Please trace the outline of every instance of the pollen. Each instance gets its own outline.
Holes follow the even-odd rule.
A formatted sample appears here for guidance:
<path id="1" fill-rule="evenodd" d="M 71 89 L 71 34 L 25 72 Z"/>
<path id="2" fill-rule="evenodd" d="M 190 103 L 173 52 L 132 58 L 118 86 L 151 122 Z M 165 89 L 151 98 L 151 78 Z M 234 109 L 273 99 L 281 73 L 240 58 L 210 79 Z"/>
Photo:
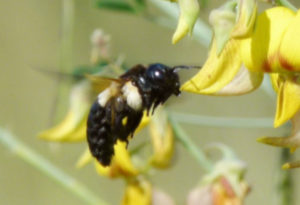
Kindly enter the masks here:
<path id="1" fill-rule="evenodd" d="M 122 120 L 122 125 L 125 126 L 127 124 L 128 118 L 129 117 L 124 117 Z"/>
<path id="2" fill-rule="evenodd" d="M 131 83 L 132 82 L 128 82 L 123 86 L 122 91 L 126 99 L 128 105 L 132 108 L 137 111 L 141 109 L 142 107 L 142 99 L 140 94 L 139 93 L 138 88 Z"/>

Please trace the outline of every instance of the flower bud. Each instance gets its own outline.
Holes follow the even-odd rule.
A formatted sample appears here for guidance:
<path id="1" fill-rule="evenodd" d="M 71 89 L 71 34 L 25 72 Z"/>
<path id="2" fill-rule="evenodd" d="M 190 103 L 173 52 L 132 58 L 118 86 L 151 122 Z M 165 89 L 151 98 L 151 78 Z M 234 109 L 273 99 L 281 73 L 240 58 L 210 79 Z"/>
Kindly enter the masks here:
<path id="1" fill-rule="evenodd" d="M 194 25 L 196 21 L 200 10 L 198 0 L 178 0 L 180 8 L 180 15 L 175 33 L 173 34 L 172 43 L 175 44 L 180 40 L 188 33 L 191 35 L 193 30 Z"/>

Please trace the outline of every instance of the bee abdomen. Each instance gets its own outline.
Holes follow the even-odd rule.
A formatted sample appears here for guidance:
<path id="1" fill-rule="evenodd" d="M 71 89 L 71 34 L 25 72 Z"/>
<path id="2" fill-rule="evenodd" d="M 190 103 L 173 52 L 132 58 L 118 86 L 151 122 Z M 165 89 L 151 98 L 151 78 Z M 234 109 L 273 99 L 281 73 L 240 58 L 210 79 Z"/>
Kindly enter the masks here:
<path id="1" fill-rule="evenodd" d="M 113 139 L 110 127 L 109 120 L 106 115 L 105 109 L 101 106 L 99 105 L 98 101 L 95 101 L 91 108 L 88 118 L 87 127 L 87 138 L 90 150 L 92 154 L 102 165 L 107 166 L 110 164 L 112 156 L 114 155 L 114 139 Z"/>

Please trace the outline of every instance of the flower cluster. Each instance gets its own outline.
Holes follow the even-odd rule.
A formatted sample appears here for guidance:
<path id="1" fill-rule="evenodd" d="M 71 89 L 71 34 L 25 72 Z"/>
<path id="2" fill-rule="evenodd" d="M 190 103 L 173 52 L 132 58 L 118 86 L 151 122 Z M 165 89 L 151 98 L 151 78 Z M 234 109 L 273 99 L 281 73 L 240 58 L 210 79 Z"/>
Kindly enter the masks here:
<path id="1" fill-rule="evenodd" d="M 291 120 L 293 127 L 291 137 L 264 137 L 257 140 L 267 144 L 289 148 L 294 152 L 300 145 L 300 83 L 299 79 L 300 63 L 300 30 L 297 26 L 300 22 L 300 10 L 296 12 L 284 7 L 276 7 L 268 9 L 258 15 L 257 10 L 258 5 L 256 0 L 228 0 L 225 4 L 211 12 L 209 18 L 214 34 L 207 60 L 200 71 L 183 85 L 181 90 L 199 94 L 219 96 L 240 95 L 248 93 L 258 88 L 261 84 L 266 73 L 270 75 L 273 87 L 277 94 L 277 105 L 274 123 L 274 127 L 278 127 Z M 150 181 L 149 170 L 154 169 L 165 169 L 171 167 L 176 139 L 173 132 L 174 128 L 162 106 L 156 110 L 155 115 L 150 117 L 145 113 L 136 133 L 147 125 L 150 131 L 152 152 L 145 157 L 140 156 L 140 151 L 148 145 L 143 144 L 135 149 L 128 149 L 126 142 L 118 141 L 114 146 L 114 154 L 110 166 L 105 167 L 94 160 L 88 148 L 79 160 L 76 166 L 81 167 L 90 162 L 94 162 L 97 172 L 103 177 L 123 179 L 126 183 L 125 192 L 121 204 L 126 205 L 136 204 L 143 205 L 157 205 L 161 204 L 170 205 L 174 204 L 173 200 L 166 194 L 153 186 Z M 211 170 L 202 179 L 200 184 L 189 195 L 187 199 L 187 205 L 203 204 L 207 205 L 242 204 L 245 197 L 249 191 L 249 187 L 244 178 L 246 166 L 224 147 L 219 145 L 218 148 L 222 151 L 224 158 L 216 162 Z M 70 107 L 68 113 L 63 121 L 55 127 L 40 133 L 39 137 L 46 140 L 61 142 L 77 142 L 86 141 L 86 123 L 89 110 L 95 96 L 93 84 L 86 79 L 82 79 L 73 86 L 70 96 Z M 110 37 L 100 30 L 96 30 L 92 37 L 92 53 L 91 61 L 95 69 L 91 72 L 111 72 L 118 75 L 125 70 L 122 66 L 111 58 L 109 50 Z M 170 0 L 179 4 L 180 14 L 177 27 L 172 40 L 175 44 L 187 34 L 191 34 L 199 13 L 199 5 L 198 0 Z M 300 162 L 285 163 L 284 168 L 300 167 Z M 106 88 L 104 84 L 96 88 L 98 92 Z"/>
<path id="2" fill-rule="evenodd" d="M 291 120 L 293 127 L 292 133 L 290 137 L 282 137 L 278 138 L 270 137 L 265 137 L 258 139 L 258 141 L 272 145 L 290 148 L 292 152 L 299 146 L 299 120 L 300 98 L 299 69 L 300 71 L 300 48 L 299 37 L 300 31 L 297 25 L 300 23 L 300 11 L 296 12 L 284 7 L 275 7 L 267 10 L 257 16 L 257 2 L 254 0 L 241 1 L 233 0 L 227 3 L 218 9 L 212 11 L 209 18 L 214 32 L 214 36 L 211 46 L 208 58 L 203 67 L 198 73 L 182 86 L 182 90 L 199 94 L 214 95 L 241 95 L 252 91 L 259 87 L 263 79 L 264 73 L 270 74 L 273 87 L 277 94 L 277 105 L 274 123 L 274 128 L 278 127 Z M 300 163 L 293 163 L 291 164 L 285 164 L 284 168 L 296 167 Z"/>

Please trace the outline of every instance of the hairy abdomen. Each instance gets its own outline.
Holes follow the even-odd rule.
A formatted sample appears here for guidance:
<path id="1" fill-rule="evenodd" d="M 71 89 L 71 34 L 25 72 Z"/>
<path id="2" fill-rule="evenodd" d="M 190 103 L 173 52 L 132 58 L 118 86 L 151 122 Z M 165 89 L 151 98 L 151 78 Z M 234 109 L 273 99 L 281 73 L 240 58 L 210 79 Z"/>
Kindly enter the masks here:
<path id="1" fill-rule="evenodd" d="M 112 156 L 114 155 L 114 148 L 113 148 L 115 141 L 112 135 L 111 128 L 111 119 L 107 119 L 107 114 L 105 113 L 109 110 L 107 110 L 98 103 L 97 99 L 92 106 L 88 117 L 87 128 L 87 138 L 90 150 L 92 154 L 102 165 L 107 166 L 110 164 Z"/>

